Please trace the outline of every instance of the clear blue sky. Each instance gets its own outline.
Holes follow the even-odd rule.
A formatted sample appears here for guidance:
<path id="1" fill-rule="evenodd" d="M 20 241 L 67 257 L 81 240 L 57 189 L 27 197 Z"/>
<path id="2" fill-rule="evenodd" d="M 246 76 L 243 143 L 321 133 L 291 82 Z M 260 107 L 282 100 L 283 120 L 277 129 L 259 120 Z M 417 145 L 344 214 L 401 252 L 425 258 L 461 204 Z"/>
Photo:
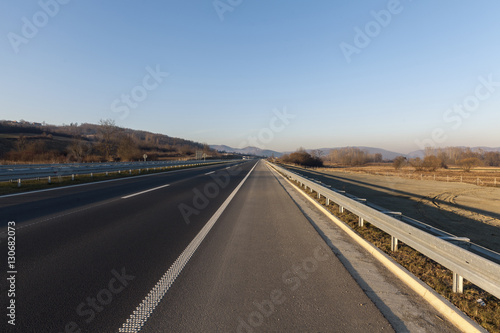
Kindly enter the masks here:
<path id="1" fill-rule="evenodd" d="M 494 0 L 476 1 L 334 1 L 328 0 L 306 1 L 291 0 L 261 1 L 239 0 L 148 1 L 126 0 L 102 1 L 52 0 L 32 1 L 2 0 L 0 8 L 0 119 L 25 120 L 55 124 L 82 122 L 98 123 L 100 119 L 113 118 L 119 126 L 145 130 L 208 143 L 241 146 L 252 141 L 261 147 L 280 151 L 293 150 L 300 146 L 311 148 L 360 145 L 380 147 L 405 153 L 420 148 L 417 143 L 429 138 L 437 146 L 500 146 L 500 80 L 500 3 Z M 275 119 L 275 112 L 284 110 L 295 117 L 284 122 Z M 157 68 L 162 72 L 156 81 L 148 74 Z M 133 93 L 135 97 L 127 102 L 121 98 Z M 468 109 L 451 109 L 466 103 Z M 377 22 L 372 11 L 379 14 Z"/>

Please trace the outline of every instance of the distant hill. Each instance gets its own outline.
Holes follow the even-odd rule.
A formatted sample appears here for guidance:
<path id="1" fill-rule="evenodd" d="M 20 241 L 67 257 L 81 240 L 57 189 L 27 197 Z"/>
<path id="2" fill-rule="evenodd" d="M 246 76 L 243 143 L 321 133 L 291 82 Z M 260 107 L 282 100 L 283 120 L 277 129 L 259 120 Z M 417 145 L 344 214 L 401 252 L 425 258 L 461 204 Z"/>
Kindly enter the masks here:
<path id="1" fill-rule="evenodd" d="M 257 147 L 234 148 L 226 145 L 210 145 L 210 148 L 223 152 L 243 154 L 244 155 L 249 155 L 264 156 L 268 157 L 273 156 L 277 157 L 294 152 L 294 151 L 279 152 L 271 150 L 264 150 Z M 357 148 L 366 152 L 371 155 L 381 153 L 383 160 L 392 160 L 399 156 L 403 156 L 409 158 L 413 158 L 418 157 L 423 158 L 425 155 L 424 150 L 419 150 L 411 152 L 407 154 L 396 152 L 374 147 L 360 146 L 354 146 L 353 148 Z M 305 150 L 309 153 L 314 150 L 319 150 L 322 152 L 322 156 L 328 156 L 331 150 L 336 150 L 348 147 L 331 147 L 333 148 L 307 149 Z M 491 147 L 473 147 L 471 151 L 479 151 L 480 149 L 486 152 L 500 152 L 500 147 L 493 148 Z M 463 149 L 467 147 L 459 147 Z"/>
<path id="2" fill-rule="evenodd" d="M 225 145 L 210 145 L 210 148 L 218 151 L 221 152 L 236 153 L 244 155 L 250 155 L 270 157 L 272 156 L 279 157 L 283 155 L 283 153 L 271 150 L 267 150 L 256 147 L 235 148 Z"/>
<path id="3" fill-rule="evenodd" d="M 23 121 L 0 120 L 0 159 L 12 162 L 42 162 L 59 163 L 68 162 L 94 162 L 114 160 L 141 160 L 146 153 L 148 160 L 176 159 L 181 158 L 195 158 L 197 152 L 201 151 L 212 157 L 217 157 L 218 154 L 201 143 L 151 132 L 118 127 L 111 121 L 101 124 L 88 124 L 90 123 L 64 125 L 60 126 Z"/>
<path id="4" fill-rule="evenodd" d="M 225 145 L 210 145 L 210 148 L 223 152 L 253 155 L 271 157 L 269 156 L 281 157 L 282 155 L 292 153 L 293 151 L 280 152 L 272 150 L 266 150 L 256 147 L 235 148 Z M 405 154 L 390 151 L 378 148 L 361 146 L 352 148 L 358 148 L 362 150 L 366 151 L 370 154 L 374 154 L 381 153 L 384 160 L 391 160 L 401 155 L 405 156 Z M 309 153 L 313 150 L 319 150 L 322 152 L 322 156 L 327 156 L 331 150 L 340 149 L 345 147 L 336 147 L 332 148 L 306 149 Z"/>

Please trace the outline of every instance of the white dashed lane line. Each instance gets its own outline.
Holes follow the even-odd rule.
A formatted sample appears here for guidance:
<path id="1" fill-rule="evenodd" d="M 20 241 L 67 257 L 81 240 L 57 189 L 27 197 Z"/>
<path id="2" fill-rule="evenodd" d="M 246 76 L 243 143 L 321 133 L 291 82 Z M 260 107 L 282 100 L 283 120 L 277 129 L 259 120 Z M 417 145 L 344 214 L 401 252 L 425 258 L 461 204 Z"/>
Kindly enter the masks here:
<path id="1" fill-rule="evenodd" d="M 167 185 L 164 185 L 154 188 L 139 192 L 130 195 L 124 196 L 123 195 L 122 199 L 126 199 L 132 197 L 142 194 L 159 189 L 170 186 L 170 184 L 165 184 Z"/>

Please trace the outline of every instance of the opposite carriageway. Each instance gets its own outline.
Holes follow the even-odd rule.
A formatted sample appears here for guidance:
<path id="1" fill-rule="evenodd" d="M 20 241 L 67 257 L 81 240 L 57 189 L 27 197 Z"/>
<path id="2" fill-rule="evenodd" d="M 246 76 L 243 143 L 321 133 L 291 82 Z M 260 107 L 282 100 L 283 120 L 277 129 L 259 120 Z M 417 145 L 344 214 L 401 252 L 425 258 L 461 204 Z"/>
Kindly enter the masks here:
<path id="1" fill-rule="evenodd" d="M 147 169 L 159 169 L 169 167 L 179 167 L 224 162 L 221 160 L 191 160 L 187 161 L 156 161 L 134 162 L 118 162 L 96 163 L 75 163 L 53 164 L 42 164 L 4 165 L 0 165 L 0 181 L 14 181 L 64 176 L 92 174 L 111 172 L 116 172 Z"/>

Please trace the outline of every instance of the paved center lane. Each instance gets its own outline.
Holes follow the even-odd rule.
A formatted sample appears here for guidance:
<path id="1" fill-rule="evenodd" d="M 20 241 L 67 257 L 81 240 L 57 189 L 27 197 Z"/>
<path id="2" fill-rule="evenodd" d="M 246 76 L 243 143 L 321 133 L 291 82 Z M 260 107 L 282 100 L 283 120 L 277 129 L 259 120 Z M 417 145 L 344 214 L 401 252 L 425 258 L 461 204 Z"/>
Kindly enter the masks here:
<path id="1" fill-rule="evenodd" d="M 235 197 L 152 314 L 141 332 L 205 332 L 320 331 L 365 332 L 392 331 L 390 325 L 341 264 L 263 163 L 259 164 Z"/>

